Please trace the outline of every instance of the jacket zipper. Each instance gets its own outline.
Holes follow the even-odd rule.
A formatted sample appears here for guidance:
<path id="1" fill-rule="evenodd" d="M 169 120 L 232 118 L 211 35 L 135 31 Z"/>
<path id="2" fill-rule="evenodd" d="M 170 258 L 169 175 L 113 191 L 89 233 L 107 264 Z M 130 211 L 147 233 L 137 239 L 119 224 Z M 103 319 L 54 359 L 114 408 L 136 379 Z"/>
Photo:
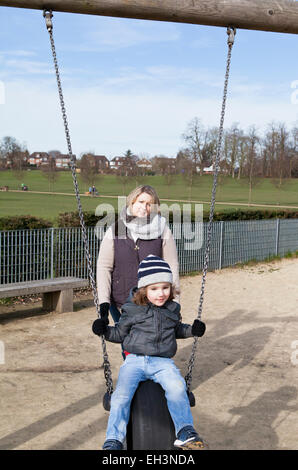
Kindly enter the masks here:
<path id="1" fill-rule="evenodd" d="M 160 354 L 160 350 L 161 334 L 161 316 L 159 311 L 158 308 L 155 307 L 154 309 L 156 317 L 157 332 L 156 341 L 156 345 L 158 353 L 159 354 Z"/>

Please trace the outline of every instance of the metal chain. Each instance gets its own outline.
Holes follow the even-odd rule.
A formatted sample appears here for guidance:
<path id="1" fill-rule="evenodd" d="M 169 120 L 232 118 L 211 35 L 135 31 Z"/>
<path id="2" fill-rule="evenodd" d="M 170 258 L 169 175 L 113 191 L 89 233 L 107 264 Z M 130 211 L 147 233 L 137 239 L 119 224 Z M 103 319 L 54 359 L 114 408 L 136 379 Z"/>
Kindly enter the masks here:
<path id="1" fill-rule="evenodd" d="M 228 49 L 224 87 L 222 105 L 216 154 L 211 201 L 208 225 L 207 228 L 207 239 L 204 258 L 203 273 L 202 277 L 201 290 L 198 311 L 197 319 L 201 319 L 204 296 L 205 286 L 209 260 L 209 255 L 211 240 L 211 232 L 215 206 L 217 182 L 221 152 L 223 132 L 226 103 L 231 59 L 232 49 L 234 42 L 236 32 L 236 28 L 227 27 L 228 41 Z M 195 360 L 197 345 L 198 341 L 198 337 L 194 337 L 193 345 L 188 367 L 188 372 L 185 378 L 188 391 L 190 391 L 190 388 L 192 380 L 192 372 Z"/>
<path id="2" fill-rule="evenodd" d="M 43 14 L 49 34 L 51 46 L 55 69 L 59 95 L 67 145 L 70 158 L 72 176 L 78 208 L 84 246 L 85 254 L 87 260 L 89 277 L 94 299 L 97 314 L 100 318 L 100 307 L 93 270 L 86 227 L 84 220 L 76 174 L 76 166 L 75 159 L 73 154 L 67 118 L 65 105 L 62 88 L 54 40 L 53 33 L 53 24 L 52 19 L 53 15 L 51 10 L 44 10 Z M 107 392 L 111 395 L 113 392 L 113 386 L 111 369 L 108 357 L 105 340 L 101 335 L 103 354 L 103 361 L 104 372 L 107 388 Z"/>

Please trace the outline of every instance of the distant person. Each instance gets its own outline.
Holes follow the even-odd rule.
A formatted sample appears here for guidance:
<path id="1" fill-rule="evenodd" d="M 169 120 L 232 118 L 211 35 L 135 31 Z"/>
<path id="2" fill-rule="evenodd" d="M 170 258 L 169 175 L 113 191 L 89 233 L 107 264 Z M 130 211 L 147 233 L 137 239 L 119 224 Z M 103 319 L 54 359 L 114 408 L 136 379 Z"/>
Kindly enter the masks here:
<path id="1" fill-rule="evenodd" d="M 90 185 L 89 190 L 89 194 L 92 195 L 92 187 Z"/>

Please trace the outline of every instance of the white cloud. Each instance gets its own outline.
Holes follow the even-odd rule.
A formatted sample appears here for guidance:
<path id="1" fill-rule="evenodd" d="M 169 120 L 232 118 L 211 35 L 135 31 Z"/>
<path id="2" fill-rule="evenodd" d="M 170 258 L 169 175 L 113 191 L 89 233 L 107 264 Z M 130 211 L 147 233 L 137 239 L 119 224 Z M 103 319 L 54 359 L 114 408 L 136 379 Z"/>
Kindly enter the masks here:
<path id="1" fill-rule="evenodd" d="M 45 75 L 53 74 L 53 71 L 48 63 L 40 61 L 33 61 L 22 59 L 24 60 L 16 59 L 8 59 L 5 63 L 5 67 L 7 72 L 11 71 L 17 73 L 21 73 L 27 75 L 42 75 L 47 74 Z"/>
<path id="2" fill-rule="evenodd" d="M 36 53 L 32 51 L 26 50 L 12 50 L 2 51 L 0 49 L 0 56 L 8 56 L 27 57 L 36 55 Z"/>
<path id="3" fill-rule="evenodd" d="M 141 70 L 133 67 L 122 67 L 116 70 L 113 75 L 100 78 L 100 86 L 108 91 L 114 91 L 118 90 L 125 93 L 139 93 L 150 90 L 153 92 L 167 91 L 172 90 L 172 92 L 182 90 L 186 94 L 192 94 L 195 86 L 197 94 L 201 95 L 202 86 L 207 87 L 222 89 L 222 81 L 218 80 L 208 69 L 178 67 L 174 66 L 153 66 L 148 66 Z"/>
<path id="4" fill-rule="evenodd" d="M 180 33 L 176 25 L 164 23 L 161 28 L 160 23 L 140 21 L 125 21 L 114 18 L 112 19 L 108 19 L 104 22 L 99 22 L 96 30 L 86 33 L 82 39 L 82 43 L 77 50 L 83 51 L 114 50 L 151 43 L 168 42 L 176 41 L 180 38 Z"/>

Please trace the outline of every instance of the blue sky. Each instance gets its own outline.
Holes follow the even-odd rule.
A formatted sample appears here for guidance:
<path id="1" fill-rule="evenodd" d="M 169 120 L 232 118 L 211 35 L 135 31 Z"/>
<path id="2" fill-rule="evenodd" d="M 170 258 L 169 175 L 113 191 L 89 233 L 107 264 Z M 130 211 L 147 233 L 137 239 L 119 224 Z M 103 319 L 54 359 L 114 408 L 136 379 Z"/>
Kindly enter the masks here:
<path id="1" fill-rule="evenodd" d="M 198 117 L 206 127 L 218 125 L 221 103 L 227 49 L 225 28 L 61 13 L 54 13 L 54 32 L 74 153 L 78 155 L 85 151 L 93 151 L 111 158 L 130 149 L 137 154 L 152 156 L 162 154 L 172 157 L 185 145 L 181 137 L 191 119 Z M 0 7 L 0 139 L 7 134 L 26 144 L 30 152 L 57 149 L 67 152 L 48 37 L 41 11 Z M 298 78 L 297 52 L 298 38 L 294 35 L 238 30 L 233 53 L 225 128 L 236 122 L 245 130 L 255 123 L 261 134 L 270 122 L 284 122 L 290 127 L 298 123 L 298 104 L 293 100 L 295 91 L 290 85 Z"/>

